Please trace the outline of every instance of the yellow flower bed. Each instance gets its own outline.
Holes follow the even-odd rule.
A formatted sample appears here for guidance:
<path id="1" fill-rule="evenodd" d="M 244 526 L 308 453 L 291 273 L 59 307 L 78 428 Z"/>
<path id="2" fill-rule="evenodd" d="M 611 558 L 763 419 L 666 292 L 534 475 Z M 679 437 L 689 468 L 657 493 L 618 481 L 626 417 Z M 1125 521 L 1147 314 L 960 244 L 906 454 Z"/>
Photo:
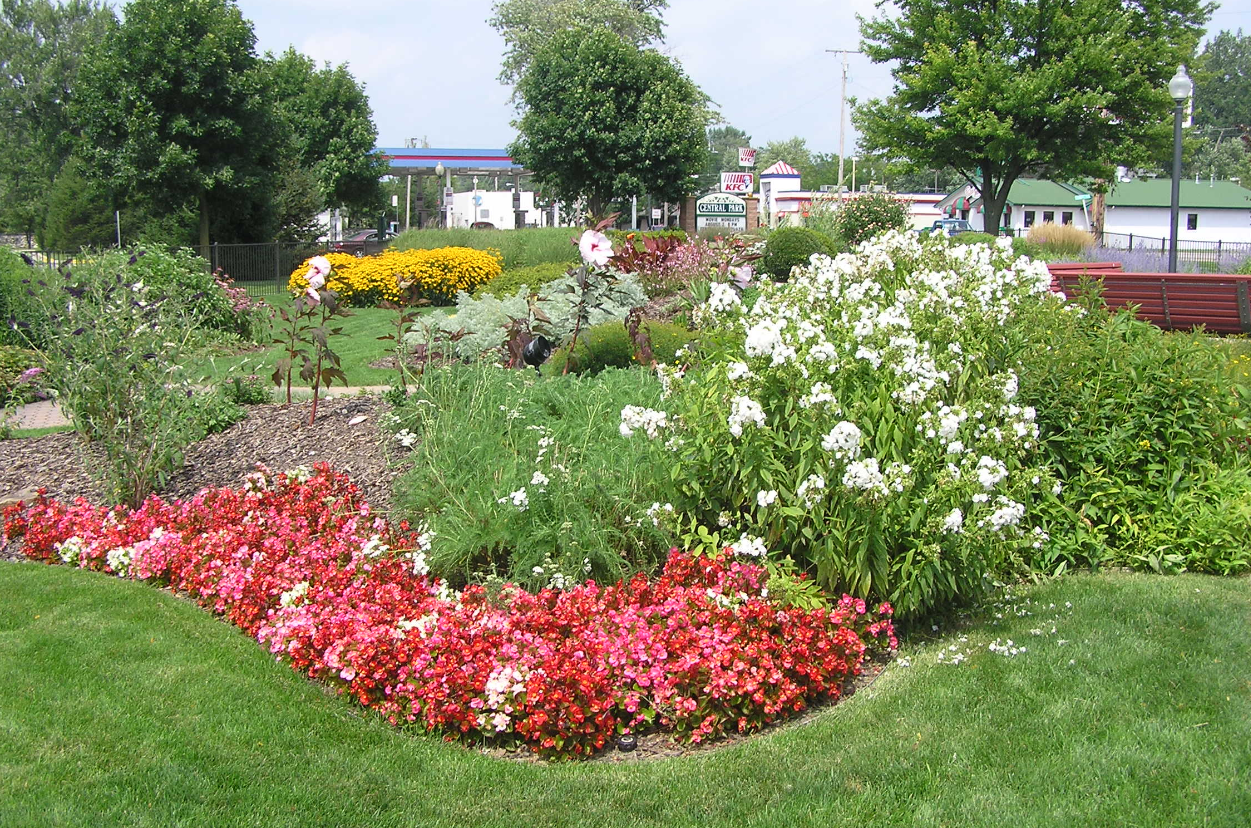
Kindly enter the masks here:
<path id="1" fill-rule="evenodd" d="M 326 287 L 336 292 L 343 303 L 360 307 L 374 306 L 383 300 L 399 303 L 402 298 L 402 286 L 412 285 L 415 298 L 427 298 L 437 302 L 454 300 L 458 291 L 471 291 L 502 273 L 502 257 L 497 250 L 481 250 L 459 247 L 446 247 L 429 250 L 386 250 L 377 255 L 358 258 L 344 253 L 325 254 L 333 268 Z M 308 260 L 291 272 L 287 287 L 294 295 L 307 289 Z"/>

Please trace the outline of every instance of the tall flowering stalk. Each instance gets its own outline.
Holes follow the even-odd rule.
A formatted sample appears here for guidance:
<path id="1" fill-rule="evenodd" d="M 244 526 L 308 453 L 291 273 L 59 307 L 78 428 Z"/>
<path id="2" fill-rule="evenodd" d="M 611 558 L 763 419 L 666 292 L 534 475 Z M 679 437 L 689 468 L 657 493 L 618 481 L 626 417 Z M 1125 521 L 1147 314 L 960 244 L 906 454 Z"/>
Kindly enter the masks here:
<path id="1" fill-rule="evenodd" d="M 294 298 L 292 314 L 279 307 L 279 314 L 287 328 L 285 338 L 275 340 L 276 344 L 284 345 L 288 351 L 277 363 L 272 378 L 276 385 L 282 385 L 285 379 L 287 405 L 291 403 L 292 374 L 297 359 L 302 360 L 299 377 L 312 385 L 313 401 L 309 424 L 313 424 L 317 412 L 320 388 L 324 384 L 327 388 L 336 378 L 347 385 L 347 379 L 340 367 L 340 358 L 329 347 L 329 336 L 341 333 L 342 327 L 329 328 L 330 317 L 351 315 L 340 308 L 336 292 L 325 287 L 333 267 L 324 256 L 310 258 L 305 291 Z M 320 324 L 313 325 L 314 314 L 320 312 Z M 307 349 L 312 346 L 313 354 Z"/>

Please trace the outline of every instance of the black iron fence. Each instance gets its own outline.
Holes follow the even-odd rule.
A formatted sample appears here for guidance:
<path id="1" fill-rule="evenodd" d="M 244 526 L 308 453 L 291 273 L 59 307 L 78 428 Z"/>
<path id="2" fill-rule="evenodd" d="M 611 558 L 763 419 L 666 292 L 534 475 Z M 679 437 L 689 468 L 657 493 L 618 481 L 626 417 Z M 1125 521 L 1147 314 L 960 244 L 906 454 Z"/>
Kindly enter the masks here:
<path id="1" fill-rule="evenodd" d="M 1179 239 L 1177 245 L 1179 262 L 1200 266 L 1199 269 L 1211 272 L 1234 272 L 1251 257 L 1251 243 L 1243 242 L 1204 241 Z M 1160 255 L 1167 256 L 1169 248 L 1169 238 L 1134 234 L 1104 232 L 1100 238 L 1101 245 L 1106 248 L 1147 255 Z"/>

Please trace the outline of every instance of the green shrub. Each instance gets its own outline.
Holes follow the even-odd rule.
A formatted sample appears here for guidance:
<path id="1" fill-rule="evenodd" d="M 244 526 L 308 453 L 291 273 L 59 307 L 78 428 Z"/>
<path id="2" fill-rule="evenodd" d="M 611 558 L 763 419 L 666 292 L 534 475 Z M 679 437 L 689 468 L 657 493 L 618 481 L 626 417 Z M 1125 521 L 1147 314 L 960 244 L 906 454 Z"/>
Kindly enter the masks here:
<path id="1" fill-rule="evenodd" d="M 43 345 L 47 339 L 47 319 L 43 316 L 40 303 L 30 295 L 30 291 L 39 289 L 35 281 L 47 275 L 48 271 L 28 265 L 19 255 L 4 247 L 0 247 L 0 345 L 25 346 L 33 341 L 37 345 Z M 21 331 L 15 330 L 10 321 L 26 326 Z"/>
<path id="2" fill-rule="evenodd" d="M 395 511 L 415 522 L 424 519 L 435 534 L 429 560 L 432 571 L 458 585 L 492 574 L 532 587 L 547 586 L 555 572 L 574 579 L 614 580 L 638 570 L 653 570 L 669 549 L 647 512 L 667 478 L 667 463 L 639 446 L 624 445 L 618 433 L 620 410 L 629 403 L 657 404 L 661 387 L 651 372 L 608 370 L 594 377 L 536 375 L 531 371 L 507 371 L 481 363 L 425 371 L 405 405 L 395 410 L 397 437 L 414 445 L 414 466 L 394 483 Z"/>
<path id="3" fill-rule="evenodd" d="M 833 220 L 837 236 L 845 246 L 850 247 L 876 237 L 890 230 L 905 230 L 909 225 L 907 205 L 886 193 L 858 194 L 841 202 Z"/>
<path id="4" fill-rule="evenodd" d="M 785 281 L 789 278 L 793 267 L 807 265 L 811 256 L 817 253 L 832 255 L 838 250 L 831 238 L 810 229 L 798 227 L 782 227 L 771 231 L 766 240 L 763 257 L 760 261 L 760 271 L 766 274 L 775 281 Z"/>
<path id="5" fill-rule="evenodd" d="M 668 229 L 646 231 L 638 230 L 620 230 L 614 229 L 605 231 L 613 246 L 614 251 L 627 244 L 633 243 L 637 248 L 641 248 L 643 238 L 659 239 L 664 238 L 671 238 L 681 242 L 687 241 L 688 237 L 687 233 L 680 229 L 672 228 Z"/>
<path id="6" fill-rule="evenodd" d="M 256 405 L 273 401 L 273 384 L 269 380 L 253 375 L 247 376 L 236 376 L 228 378 L 221 383 L 219 387 L 222 394 L 229 400 L 238 405 Z"/>
<path id="7" fill-rule="evenodd" d="M 567 346 L 560 347 L 552 355 L 544 369 L 545 373 L 557 374 L 563 372 L 569 362 L 569 373 L 596 374 L 607 368 L 627 368 L 638 364 L 636 349 L 623 323 L 614 321 L 599 324 L 580 334 L 575 354 L 571 357 Z M 677 351 L 691 341 L 693 335 L 683 327 L 668 322 L 648 320 L 644 322 L 650 336 L 651 347 L 657 363 L 673 363 Z"/>
<path id="8" fill-rule="evenodd" d="M 236 311 L 235 304 L 210 271 L 208 263 L 194 252 L 185 248 L 171 252 L 158 248 L 136 250 L 125 266 L 126 278 L 133 283 L 141 284 L 170 304 L 195 328 L 243 336 L 249 335 L 253 329 L 253 320 L 245 313 Z M 119 264 L 117 254 L 104 254 L 109 265 L 114 267 Z"/>
<path id="9" fill-rule="evenodd" d="M 528 228 L 517 230 L 474 230 L 466 228 L 407 230 L 393 242 L 392 247 L 397 250 L 422 249 L 434 249 L 444 247 L 467 247 L 480 250 L 498 250 L 502 256 L 504 271 L 554 262 L 573 264 L 578 261 L 578 250 L 574 242 L 580 231 L 575 228 Z"/>
<path id="10" fill-rule="evenodd" d="M 564 275 L 572 267 L 572 263 L 555 262 L 541 264 L 506 270 L 475 291 L 473 296 L 480 299 L 483 294 L 489 294 L 501 299 L 515 295 L 524 284 L 532 292 L 537 292 L 540 287 Z"/>
<path id="11" fill-rule="evenodd" d="M 1060 500 L 1065 511 L 1052 516 L 1057 526 L 1070 525 L 1070 532 L 1052 531 L 1053 540 L 1034 561 L 1044 571 L 1110 562 L 1152 569 L 1167 569 L 1168 555 L 1179 556 L 1172 566 L 1219 572 L 1238 558 L 1222 552 L 1231 546 L 1228 526 L 1210 538 L 1205 533 L 1217 523 L 1192 519 L 1206 509 L 1228 508 L 1231 520 L 1240 521 L 1247 502 L 1245 443 L 1251 395 L 1243 385 L 1230 386 L 1228 352 L 1199 333 L 1165 332 L 1125 311 L 1114 314 L 1073 304 L 1069 310 L 1054 308 L 1024 321 L 1019 349 L 1022 401 L 1037 408 L 1042 445 L 1065 488 Z M 1231 487 L 1227 473 L 1233 469 L 1243 476 L 1243 488 Z M 1215 548 L 1210 557 L 1200 551 L 1206 544 Z"/>

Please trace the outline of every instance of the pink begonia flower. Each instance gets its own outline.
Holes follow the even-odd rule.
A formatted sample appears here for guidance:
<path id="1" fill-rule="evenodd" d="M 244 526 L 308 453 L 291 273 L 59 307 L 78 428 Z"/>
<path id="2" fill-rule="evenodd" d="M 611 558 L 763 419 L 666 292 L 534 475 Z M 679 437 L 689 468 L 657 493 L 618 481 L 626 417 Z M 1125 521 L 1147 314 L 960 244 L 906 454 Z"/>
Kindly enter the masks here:
<path id="1" fill-rule="evenodd" d="M 586 264 L 602 267 L 607 264 L 608 259 L 613 255 L 611 241 L 603 234 L 593 230 L 588 230 L 583 233 L 579 242 L 579 249 L 581 257 Z"/>

